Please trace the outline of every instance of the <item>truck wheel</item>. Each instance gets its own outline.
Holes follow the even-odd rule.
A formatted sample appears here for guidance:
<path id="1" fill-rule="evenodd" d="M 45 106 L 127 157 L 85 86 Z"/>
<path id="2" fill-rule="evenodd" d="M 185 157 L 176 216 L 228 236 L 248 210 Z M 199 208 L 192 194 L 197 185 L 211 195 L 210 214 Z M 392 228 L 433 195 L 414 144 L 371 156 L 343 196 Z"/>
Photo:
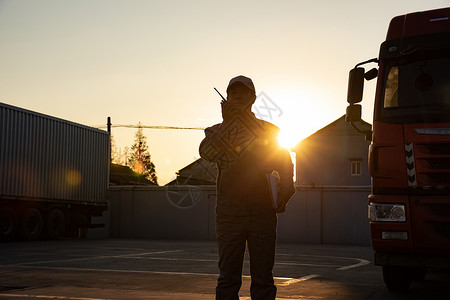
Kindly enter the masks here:
<path id="1" fill-rule="evenodd" d="M 0 209 L 0 241 L 8 241 L 14 238 L 17 230 L 17 216 L 14 210 L 11 208 L 7 206 Z"/>
<path id="2" fill-rule="evenodd" d="M 417 267 L 419 268 L 414 268 L 412 275 L 413 281 L 422 281 L 424 280 L 426 276 L 428 271 L 427 268 L 423 268 Z"/>
<path id="3" fill-rule="evenodd" d="M 65 231 L 66 222 L 65 221 L 65 217 L 63 213 L 60 209 L 55 209 L 51 210 L 47 217 L 45 221 L 45 226 L 44 230 L 45 238 L 53 240 L 56 240 L 62 237 Z"/>
<path id="4" fill-rule="evenodd" d="M 41 213 L 37 209 L 33 208 L 28 208 L 30 209 L 26 210 L 22 217 L 21 223 L 22 235 L 23 239 L 27 241 L 33 241 L 38 239 L 42 231 L 43 225 L 43 221 Z"/>
<path id="5" fill-rule="evenodd" d="M 406 291 L 412 283 L 413 279 L 412 272 L 411 268 L 406 267 L 388 266 L 383 266 L 383 278 L 386 285 L 389 290 L 393 292 L 397 292 Z"/>

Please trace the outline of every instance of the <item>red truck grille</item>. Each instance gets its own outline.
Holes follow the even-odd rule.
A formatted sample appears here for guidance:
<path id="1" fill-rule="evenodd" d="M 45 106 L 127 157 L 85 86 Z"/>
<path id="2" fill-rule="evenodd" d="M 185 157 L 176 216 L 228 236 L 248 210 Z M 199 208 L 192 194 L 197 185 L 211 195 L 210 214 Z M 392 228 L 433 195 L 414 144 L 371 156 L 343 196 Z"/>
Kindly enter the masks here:
<path id="1" fill-rule="evenodd" d="M 450 205 L 432 205 L 430 207 L 434 215 L 441 217 L 449 217 L 450 219 Z"/>
<path id="2" fill-rule="evenodd" d="M 446 252 L 450 251 L 450 205 L 448 202 L 448 197 L 440 195 L 438 196 L 429 196 L 425 197 L 421 196 L 413 196 L 412 201 L 414 204 L 414 218 L 415 238 L 416 246 L 420 248 L 439 249 Z"/>
<path id="3" fill-rule="evenodd" d="M 433 227 L 436 232 L 437 233 L 441 236 L 445 238 L 450 239 L 450 223 L 433 223 Z"/>
<path id="4" fill-rule="evenodd" d="M 417 143 L 415 146 L 414 157 L 415 155 L 416 164 L 415 168 L 417 179 L 417 185 L 419 186 L 450 187 L 450 143 Z"/>
<path id="5" fill-rule="evenodd" d="M 429 174 L 425 174 L 425 176 L 424 181 L 431 185 L 446 185 L 450 184 L 450 174 L 434 173 L 427 173 Z"/>
<path id="6" fill-rule="evenodd" d="M 429 168 L 436 169 L 450 169 L 450 158 L 431 158 L 427 159 L 424 159 Z"/>
<path id="7" fill-rule="evenodd" d="M 431 205 L 429 206 L 434 216 L 435 220 L 432 224 L 434 231 L 441 236 L 445 238 L 450 239 L 450 222 L 447 221 L 450 220 L 450 205 L 442 204 L 434 204 L 436 205 Z"/>
<path id="8" fill-rule="evenodd" d="M 426 150 L 426 152 L 430 154 L 445 155 L 445 154 L 450 155 L 450 143 L 433 143 L 435 144 L 430 144 L 420 145 L 423 146 Z"/>

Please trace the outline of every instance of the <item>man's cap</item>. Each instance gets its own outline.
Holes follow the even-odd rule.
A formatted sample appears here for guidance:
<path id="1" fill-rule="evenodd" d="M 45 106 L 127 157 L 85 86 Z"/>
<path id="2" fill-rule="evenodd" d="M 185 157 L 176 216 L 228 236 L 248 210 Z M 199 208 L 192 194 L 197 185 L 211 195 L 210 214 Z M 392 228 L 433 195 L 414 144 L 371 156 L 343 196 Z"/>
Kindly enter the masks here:
<path id="1" fill-rule="evenodd" d="M 242 75 L 241 75 L 231 79 L 226 90 L 228 94 L 228 92 L 231 86 L 237 83 L 241 83 L 242 84 L 248 88 L 254 93 L 256 93 L 254 85 L 251 79 Z"/>

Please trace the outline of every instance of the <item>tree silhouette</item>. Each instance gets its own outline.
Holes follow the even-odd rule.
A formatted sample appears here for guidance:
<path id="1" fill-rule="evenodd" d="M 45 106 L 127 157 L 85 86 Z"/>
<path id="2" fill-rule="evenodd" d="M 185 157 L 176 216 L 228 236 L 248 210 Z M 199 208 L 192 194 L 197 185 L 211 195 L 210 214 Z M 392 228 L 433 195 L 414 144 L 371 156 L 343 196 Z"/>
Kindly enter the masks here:
<path id="1" fill-rule="evenodd" d="M 137 132 L 136 130 L 134 142 L 130 150 L 130 155 L 128 159 L 128 164 L 131 169 L 135 172 L 143 175 L 147 179 L 153 183 L 158 185 L 157 178 L 155 166 L 151 160 L 151 156 L 148 150 L 147 139 L 144 135 L 142 126 L 139 121 Z"/>
<path id="2" fill-rule="evenodd" d="M 117 147 L 114 136 L 111 133 L 110 137 L 111 149 L 111 163 L 118 164 L 122 164 L 121 157 L 121 152 L 120 148 Z"/>
<path id="3" fill-rule="evenodd" d="M 129 153 L 129 147 L 124 147 L 123 149 L 117 146 L 117 145 L 114 137 L 112 133 L 110 137 L 111 141 L 111 163 L 126 166 L 128 166 L 128 162 L 130 154 Z"/>

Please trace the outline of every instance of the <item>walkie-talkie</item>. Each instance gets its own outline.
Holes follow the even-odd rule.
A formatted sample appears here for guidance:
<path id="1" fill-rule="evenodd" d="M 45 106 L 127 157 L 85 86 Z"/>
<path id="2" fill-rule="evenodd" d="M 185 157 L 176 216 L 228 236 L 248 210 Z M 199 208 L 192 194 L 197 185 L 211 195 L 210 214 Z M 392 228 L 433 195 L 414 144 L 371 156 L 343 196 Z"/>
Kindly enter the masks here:
<path id="1" fill-rule="evenodd" d="M 224 98 L 220 92 L 214 87 L 214 88 L 218 94 L 219 94 L 222 99 L 221 104 L 223 104 L 227 101 L 226 98 Z"/>

